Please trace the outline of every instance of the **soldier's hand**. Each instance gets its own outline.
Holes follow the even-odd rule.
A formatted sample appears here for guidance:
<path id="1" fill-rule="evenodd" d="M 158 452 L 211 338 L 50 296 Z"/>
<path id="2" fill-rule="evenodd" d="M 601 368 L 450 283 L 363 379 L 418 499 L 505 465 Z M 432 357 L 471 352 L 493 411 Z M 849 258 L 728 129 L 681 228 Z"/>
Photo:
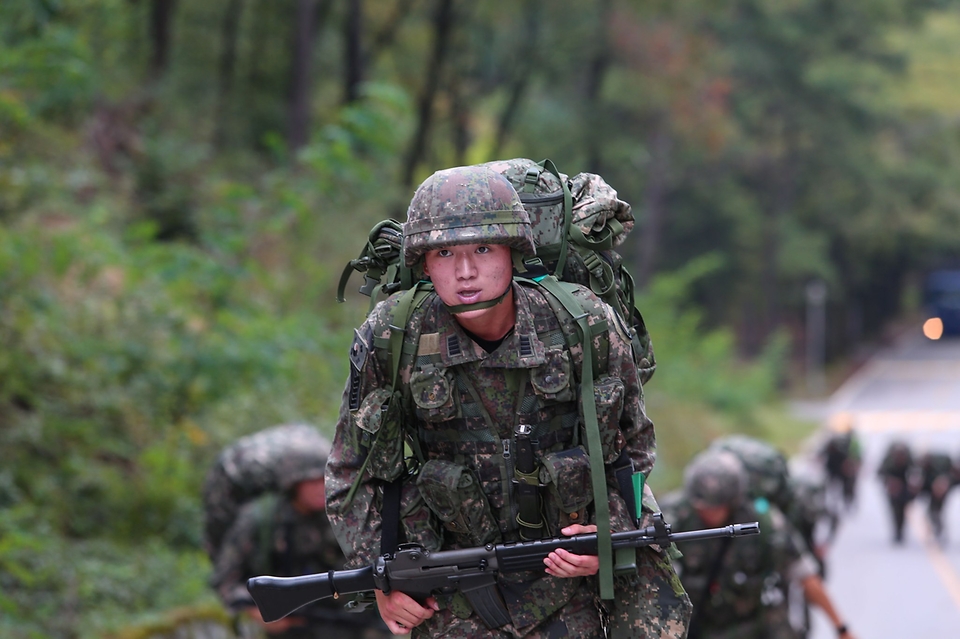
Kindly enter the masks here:
<path id="1" fill-rule="evenodd" d="M 547 573 L 553 576 L 565 578 L 595 575 L 599 569 L 599 557 L 595 555 L 578 555 L 562 549 L 551 552 L 544 560 L 545 568 Z M 588 533 L 596 533 L 597 529 L 595 525 L 586 525 L 575 524 L 560 530 L 564 535 L 569 536 Z"/>
<path id="2" fill-rule="evenodd" d="M 426 601 L 427 606 L 422 606 L 413 598 L 399 591 L 393 591 L 388 595 L 377 589 L 375 592 L 378 609 L 383 620 L 393 634 L 404 635 L 410 633 L 412 629 L 433 616 L 434 612 L 440 609 L 434 597 L 429 597 Z"/>

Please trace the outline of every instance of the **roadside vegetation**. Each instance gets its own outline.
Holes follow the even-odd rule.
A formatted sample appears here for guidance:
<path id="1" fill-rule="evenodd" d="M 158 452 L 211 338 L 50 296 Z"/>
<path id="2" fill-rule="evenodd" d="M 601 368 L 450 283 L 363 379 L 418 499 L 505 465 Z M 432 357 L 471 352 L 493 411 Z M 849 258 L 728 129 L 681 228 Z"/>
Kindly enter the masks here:
<path id="1" fill-rule="evenodd" d="M 802 375 L 804 283 L 819 278 L 830 288 L 830 354 L 837 359 L 907 310 L 912 278 L 960 249 L 957 104 L 935 69 L 958 62 L 957 15 L 945 2 L 742 2 L 729 12 L 701 2 L 653 3 L 641 12 L 619 2 L 563 3 L 546 12 L 537 0 L 521 3 L 524 24 L 506 29 L 500 17 L 517 3 L 396 2 L 33 0 L 6 0 L 0 4 L 0 637 L 133 638 L 195 619 L 226 623 L 207 582 L 209 564 L 200 546 L 200 484 L 220 448 L 242 435 L 279 423 L 308 422 L 332 434 L 347 370 L 345 352 L 369 304 L 351 280 L 345 305 L 334 301 L 342 267 L 359 253 L 371 225 L 386 217 L 401 217 L 414 185 L 438 167 L 502 157 L 552 157 L 563 171 L 600 171 L 633 205 L 639 223 L 623 251 L 640 283 L 638 301 L 652 335 L 658 368 L 644 395 L 659 436 L 659 459 L 651 481 L 658 491 L 677 486 L 685 461 L 716 435 L 746 431 L 793 451 L 815 426 L 789 417 L 782 401 Z M 313 41 L 292 28 L 305 8 L 313 11 Z M 363 6 L 368 22 L 360 33 L 342 6 Z M 347 44 L 357 37 L 367 52 L 358 63 Z M 913 51 L 925 64 L 914 73 L 909 64 Z"/>

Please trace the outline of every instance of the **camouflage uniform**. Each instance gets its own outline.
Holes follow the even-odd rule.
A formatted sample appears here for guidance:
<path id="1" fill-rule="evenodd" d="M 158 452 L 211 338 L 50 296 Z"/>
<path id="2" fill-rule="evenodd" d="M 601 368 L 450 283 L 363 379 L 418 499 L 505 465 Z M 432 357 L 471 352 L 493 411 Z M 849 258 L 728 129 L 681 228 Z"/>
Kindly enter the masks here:
<path id="1" fill-rule="evenodd" d="M 883 483 L 893 519 L 894 527 L 894 542 L 900 544 L 903 540 L 903 531 L 905 520 L 906 505 L 916 496 L 916 487 L 913 475 L 913 456 L 907 444 L 895 439 L 887 448 L 878 470 L 878 475 Z"/>
<path id="2" fill-rule="evenodd" d="M 855 496 L 856 482 L 861 464 L 861 454 L 859 438 L 853 428 L 853 416 L 847 413 L 840 413 L 832 419 L 832 429 L 820 452 L 820 457 L 826 470 L 831 487 L 837 486 L 847 508 L 853 504 Z"/>
<path id="3" fill-rule="evenodd" d="M 520 539 L 513 455 L 520 426 L 525 425 L 536 445 L 546 535 L 557 535 L 566 524 L 595 522 L 589 463 L 586 451 L 579 383 L 583 346 L 570 340 L 573 322 L 538 284 L 512 282 L 516 317 L 515 327 L 491 353 L 471 339 L 435 292 L 427 293 L 406 323 L 398 382 L 403 400 L 399 419 L 392 414 L 391 362 L 382 344 L 390 340 L 394 313 L 404 293 L 396 294 L 378 305 L 357 332 L 351 352 L 352 364 L 327 473 L 328 512 L 351 568 L 369 564 L 378 554 L 381 530 L 381 486 L 406 472 L 400 459 L 403 432 L 423 456 L 423 464 L 404 482 L 401 503 L 401 541 L 417 542 L 429 549 L 450 549 Z M 467 243 L 506 243 L 522 256 L 534 251 L 526 214 L 511 184 L 492 170 L 473 167 L 437 172 L 415 194 L 403 232 L 407 266 L 418 267 L 421 254 L 431 248 Z M 501 576 L 498 585 L 512 622 L 497 630 L 488 630 L 461 595 L 437 597 L 442 610 L 413 630 L 415 636 L 508 637 L 602 636 L 595 578 L 560 579 L 536 571 Z M 628 337 L 614 311 L 585 287 L 573 291 L 594 326 L 605 322 L 607 330 L 593 337 L 593 350 L 606 358 L 606 370 L 593 384 L 605 462 L 610 465 L 625 450 L 636 469 L 648 474 L 655 459 L 655 431 L 644 410 L 641 386 Z M 662 548 L 645 548 L 637 551 L 638 572 L 614 578 L 617 592 L 612 621 L 636 637 L 683 637 L 690 604 Z M 608 465 L 609 505 L 612 531 L 636 528 Z M 350 502 L 346 497 L 356 481 L 358 487 Z M 652 492 L 644 502 L 655 508 Z"/>
<path id="4" fill-rule="evenodd" d="M 212 562 L 216 561 L 223 538 L 235 520 L 241 507 L 265 492 L 277 491 L 280 486 L 278 473 L 284 465 L 284 459 L 293 452 L 308 450 L 329 450 L 330 442 L 313 426 L 305 424 L 283 424 L 264 429 L 240 438 L 222 451 L 206 475 L 202 490 L 204 518 L 204 546 Z"/>
<path id="5" fill-rule="evenodd" d="M 956 473 L 953 462 L 947 453 L 939 452 L 928 452 L 922 455 L 919 463 L 921 476 L 920 493 L 928 497 L 928 514 L 934 533 L 938 539 L 943 537 L 942 511 L 947 494 L 954 483 Z"/>
<path id="6" fill-rule="evenodd" d="M 690 639 L 793 639 L 795 635 L 786 620 L 774 623 L 774 615 L 782 615 L 782 586 L 787 580 L 803 578 L 812 568 L 804 558 L 804 551 L 794 532 L 780 511 L 769 507 L 765 500 L 752 500 L 746 496 L 746 477 L 741 462 L 728 451 L 710 449 L 695 457 L 687 469 L 683 491 L 662 500 L 665 519 L 671 522 L 675 531 L 695 530 L 707 526 L 697 513 L 697 508 L 723 505 L 731 507 L 728 522 L 759 520 L 762 534 L 735 540 L 715 539 L 690 542 L 679 545 L 683 555 L 676 563 L 679 575 L 695 606 Z"/>
<path id="7" fill-rule="evenodd" d="M 796 637 L 796 631 L 790 620 L 790 590 L 802 587 L 802 581 L 808 577 L 819 573 L 819 564 L 814 552 L 812 535 L 807 539 L 787 514 L 792 513 L 799 518 L 803 507 L 796 499 L 795 485 L 791 480 L 787 461 L 784 455 L 772 445 L 762 440 L 742 434 L 723 436 L 712 442 L 711 448 L 733 453 L 743 465 L 747 473 L 747 495 L 754 500 L 754 507 L 763 514 L 767 512 L 773 521 L 782 521 L 782 535 L 792 537 L 791 543 L 799 552 L 795 563 L 787 573 L 780 573 L 783 579 L 767 592 L 767 604 L 764 609 L 765 622 L 773 633 L 773 629 L 779 629 L 771 636 Z"/>
<path id="8" fill-rule="evenodd" d="M 247 579 L 257 575 L 298 576 L 343 568 L 344 557 L 324 511 L 302 512 L 295 507 L 292 498 L 297 483 L 305 480 L 322 478 L 329 444 L 324 438 L 302 441 L 312 448 L 287 453 L 280 467 L 273 470 L 278 487 L 282 492 L 269 492 L 246 504 L 241 508 L 233 524 L 224 536 L 216 558 L 211 583 L 226 607 L 235 612 L 254 605 L 246 587 Z M 375 612 L 351 613 L 344 611 L 342 602 L 326 599 L 296 611 L 291 617 L 301 618 L 302 624 L 280 633 L 269 633 L 272 639 L 311 639 L 334 636 L 350 639 L 371 639 L 390 636 Z"/>

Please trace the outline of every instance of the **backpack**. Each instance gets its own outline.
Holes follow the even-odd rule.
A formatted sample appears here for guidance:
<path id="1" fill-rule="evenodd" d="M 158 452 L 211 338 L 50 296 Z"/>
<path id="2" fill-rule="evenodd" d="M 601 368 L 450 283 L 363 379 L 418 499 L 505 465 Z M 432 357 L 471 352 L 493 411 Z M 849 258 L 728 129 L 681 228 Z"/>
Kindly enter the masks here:
<path id="1" fill-rule="evenodd" d="M 222 450 L 206 475 L 202 491 L 202 499 L 204 526 L 203 531 L 203 545 L 211 561 L 215 563 L 225 536 L 240 510 L 246 503 L 270 493 L 280 493 L 285 458 L 295 457 L 302 450 L 327 450 L 329 442 L 315 427 L 303 424 L 277 425 L 243 437 Z"/>
<path id="2" fill-rule="evenodd" d="M 571 284 L 585 285 L 614 309 L 628 335 L 641 384 L 648 382 L 656 367 L 650 338 L 634 299 L 634 282 L 614 247 L 622 243 L 635 222 L 629 204 L 619 199 L 615 190 L 596 174 L 581 173 L 571 178 L 559 172 L 551 160 L 514 159 L 483 164 L 511 181 L 530 218 L 539 262 L 556 278 L 535 276 L 531 281 L 541 285 L 556 303 L 555 312 L 568 316 L 573 338 L 584 349 L 580 383 L 585 395 L 592 395 L 594 375 L 605 370 L 605 363 L 594 355 L 590 342 L 597 332 L 586 320 L 586 314 L 572 293 Z M 339 283 L 337 300 L 343 302 L 346 285 L 353 270 L 366 274 L 360 292 L 371 297 L 370 310 L 375 306 L 378 291 L 388 295 L 402 290 L 407 292 L 394 310 L 392 326 L 405 327 L 431 287 L 422 288 L 402 259 L 402 223 L 392 219 L 375 224 L 360 255 L 345 266 Z M 600 589 L 602 599 L 613 599 L 610 536 L 603 463 L 599 455 L 589 455 L 599 529 Z M 384 535 L 381 541 L 381 552 L 393 552 L 398 519 L 400 479 L 387 485 L 384 495 Z M 392 387 L 396 392 L 405 331 L 392 331 L 389 340 L 375 346 L 384 350 L 392 368 Z M 593 402 L 582 403 L 589 450 L 601 449 L 597 426 L 596 407 Z M 632 494 L 632 464 L 615 471 L 624 495 Z M 617 564 L 629 564 L 631 549 L 617 550 Z M 364 469 L 346 497 L 351 500 Z M 422 453 L 414 447 L 413 453 L 422 462 Z"/>
<path id="3" fill-rule="evenodd" d="M 580 173 L 571 178 L 559 172 L 553 162 L 547 159 L 540 162 L 520 158 L 486 163 L 482 165 L 501 173 L 513 184 L 530 218 L 538 257 L 557 280 L 586 286 L 612 307 L 630 328 L 634 357 L 642 384 L 646 385 L 657 367 L 651 341 L 642 316 L 635 304 L 634 281 L 614 247 L 621 245 L 635 224 L 630 205 L 617 197 L 617 192 L 597 174 Z M 402 223 L 389 218 L 373 226 L 361 254 L 345 266 L 339 283 L 337 299 L 342 303 L 349 278 L 355 270 L 366 275 L 359 292 L 371 297 L 370 310 L 375 305 L 378 293 L 389 294 L 411 288 L 415 282 L 413 273 L 402 264 Z"/>

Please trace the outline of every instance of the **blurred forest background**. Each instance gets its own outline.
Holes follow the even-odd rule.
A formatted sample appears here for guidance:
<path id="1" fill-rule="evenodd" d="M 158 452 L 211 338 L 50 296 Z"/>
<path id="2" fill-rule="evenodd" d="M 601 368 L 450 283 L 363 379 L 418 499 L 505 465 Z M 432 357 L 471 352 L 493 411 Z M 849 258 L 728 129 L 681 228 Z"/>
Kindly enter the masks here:
<path id="1" fill-rule="evenodd" d="M 654 487 L 675 486 L 684 461 L 714 435 L 734 430 L 770 437 L 789 450 L 812 426 L 790 421 L 778 401 L 803 387 L 805 288 L 813 280 L 827 285 L 827 353 L 836 367 L 917 307 L 919 275 L 960 255 L 960 14 L 952 2 L 929 0 L 647 0 L 484 0 L 1 0 L 0 5 L 0 635 L 7 637 L 143 637 L 156 627 L 222 614 L 206 584 L 209 566 L 200 546 L 199 484 L 219 449 L 241 435 L 283 422 L 309 422 L 331 433 L 347 369 L 346 348 L 367 307 L 353 280 L 347 305 L 333 301 L 342 266 L 359 253 L 371 224 L 389 216 L 401 218 L 414 187 L 437 168 L 509 157 L 552 158 L 563 172 L 598 171 L 634 208 L 638 223 L 623 250 L 642 290 L 640 301 L 660 365 L 645 394 L 661 443 Z"/>

